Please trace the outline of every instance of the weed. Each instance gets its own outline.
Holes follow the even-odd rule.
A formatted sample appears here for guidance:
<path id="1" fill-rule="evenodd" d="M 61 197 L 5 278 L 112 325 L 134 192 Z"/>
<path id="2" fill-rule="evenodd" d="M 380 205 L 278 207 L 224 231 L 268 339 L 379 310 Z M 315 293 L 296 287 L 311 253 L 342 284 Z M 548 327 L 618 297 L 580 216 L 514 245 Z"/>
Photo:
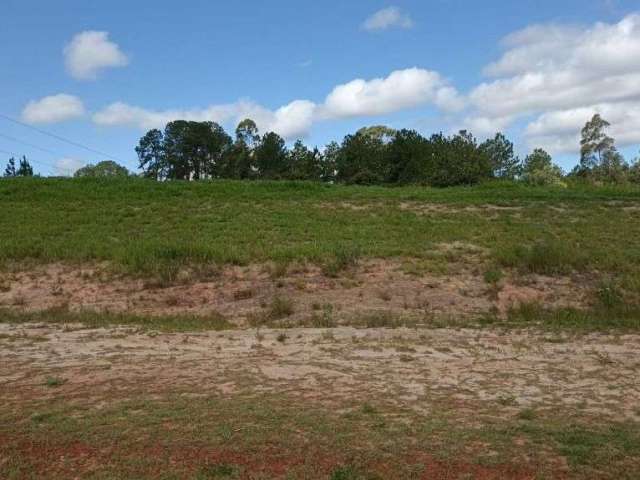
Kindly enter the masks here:
<path id="1" fill-rule="evenodd" d="M 314 328 L 333 328 L 337 326 L 337 323 L 334 318 L 333 311 L 333 305 L 329 304 L 325 304 L 321 306 L 321 312 L 315 312 L 311 317 L 311 326 Z"/>
<path id="2" fill-rule="evenodd" d="M 622 293 L 617 285 L 610 281 L 603 281 L 597 290 L 597 297 L 598 305 L 606 309 L 612 310 L 618 308 L 623 305 L 623 297 Z"/>
<path id="3" fill-rule="evenodd" d="M 268 310 L 268 315 L 269 319 L 274 320 L 279 320 L 291 316 L 294 312 L 294 305 L 292 301 L 288 298 L 277 296 L 273 298 Z"/>
<path id="4" fill-rule="evenodd" d="M 47 377 L 45 381 L 45 386 L 52 388 L 61 386 L 66 383 L 66 379 L 64 379 L 57 377 Z"/>
<path id="5" fill-rule="evenodd" d="M 348 269 L 355 268 L 362 254 L 360 248 L 353 246 L 348 246 L 340 245 L 335 250 L 333 256 L 329 262 L 324 265 L 323 272 L 327 277 L 337 277 L 342 272 Z"/>
<path id="6" fill-rule="evenodd" d="M 285 343 L 286 341 L 289 337 L 284 333 L 279 333 L 276 338 L 276 340 L 280 343 Z"/>
<path id="7" fill-rule="evenodd" d="M 503 271 L 498 268 L 490 268 L 484 272 L 484 279 L 486 283 L 495 285 L 501 281 L 503 277 Z"/>
<path id="8" fill-rule="evenodd" d="M 530 421 L 536 418 L 536 411 L 530 408 L 526 408 L 517 413 L 517 417 L 518 419 L 526 421 Z"/>

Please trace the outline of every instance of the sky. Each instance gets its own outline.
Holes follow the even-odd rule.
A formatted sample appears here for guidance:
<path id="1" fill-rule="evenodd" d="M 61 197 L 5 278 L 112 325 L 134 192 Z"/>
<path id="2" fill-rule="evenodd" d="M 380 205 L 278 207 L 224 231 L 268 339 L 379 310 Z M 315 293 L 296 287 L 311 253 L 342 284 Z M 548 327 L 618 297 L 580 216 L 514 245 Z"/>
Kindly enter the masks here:
<path id="1" fill-rule="evenodd" d="M 637 0 L 467 1 L 460 0 L 324 1 L 320 2 L 286 0 L 233 2 L 200 0 L 170 1 L 3 0 L 0 38 L 0 165 L 11 155 L 26 155 L 40 174 L 67 176 L 82 165 L 112 158 L 132 170 L 137 170 L 136 143 L 149 128 L 160 128 L 173 119 L 217 121 L 231 134 L 240 119 L 253 118 L 262 132 L 275 131 L 291 142 L 301 137 L 307 145 L 320 147 L 364 126 L 380 124 L 417 130 L 424 135 L 468 129 L 481 141 L 501 130 L 513 141 L 520 156 L 537 147 L 546 148 L 563 168 L 570 169 L 578 160 L 579 130 L 594 113 L 600 113 L 612 124 L 609 131 L 628 160 L 635 158 L 640 148 L 640 5 Z"/>

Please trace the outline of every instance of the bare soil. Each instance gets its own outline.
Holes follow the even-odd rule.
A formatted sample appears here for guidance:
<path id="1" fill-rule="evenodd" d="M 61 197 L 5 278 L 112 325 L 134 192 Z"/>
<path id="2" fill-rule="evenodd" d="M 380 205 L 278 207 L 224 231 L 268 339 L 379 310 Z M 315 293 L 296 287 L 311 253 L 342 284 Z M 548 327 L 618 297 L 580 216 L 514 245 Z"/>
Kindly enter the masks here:
<path id="1" fill-rule="evenodd" d="M 223 315 L 239 327 L 247 325 L 248 319 L 265 310 L 275 297 L 286 298 L 293 303 L 293 311 L 289 319 L 294 324 L 303 323 L 317 310 L 329 304 L 338 323 L 348 324 L 350 319 L 366 312 L 393 312 L 407 317 L 444 316 L 462 318 L 494 311 L 505 314 L 509 308 L 525 303 L 537 302 L 550 307 L 585 307 L 593 297 L 593 282 L 586 275 L 561 277 L 508 275 L 495 286 L 484 281 L 482 265 L 454 264 L 447 266 L 447 274 L 429 272 L 429 263 L 417 272 L 407 269 L 407 262 L 396 260 L 368 260 L 334 278 L 327 277 L 317 265 L 291 265 L 285 272 L 273 273 L 278 268 L 271 265 L 230 266 L 218 269 L 206 277 L 187 271 L 180 272 L 175 280 L 167 284 L 111 274 L 105 266 L 52 264 L 3 274 L 0 292 L 0 308 L 35 311 L 63 307 L 72 311 L 89 310 L 129 313 L 143 315 L 207 315 L 215 312 Z M 441 245 L 443 254 L 468 258 L 483 254 L 473 247 L 460 244 Z M 422 263 L 410 262 L 411 268 Z"/>
<path id="2" fill-rule="evenodd" d="M 343 327 L 333 329 L 241 330 L 184 334 L 143 333 L 129 328 L 91 329 L 29 324 L 23 325 L 0 324 L 0 403 L 6 406 L 19 404 L 27 399 L 59 395 L 59 390 L 44 387 L 47 378 L 62 378 L 66 382 L 63 387 L 67 400 L 99 405 L 115 394 L 121 396 L 138 392 L 142 385 L 147 394 L 168 392 L 229 395 L 277 392 L 334 408 L 365 402 L 372 402 L 428 414 L 432 408 L 445 402 L 454 405 L 461 420 L 471 423 L 476 414 L 483 411 L 507 418 L 525 407 L 556 412 L 579 410 L 583 413 L 611 420 L 639 419 L 640 391 L 640 335 L 553 335 L 541 332 L 457 329 L 358 329 Z"/>

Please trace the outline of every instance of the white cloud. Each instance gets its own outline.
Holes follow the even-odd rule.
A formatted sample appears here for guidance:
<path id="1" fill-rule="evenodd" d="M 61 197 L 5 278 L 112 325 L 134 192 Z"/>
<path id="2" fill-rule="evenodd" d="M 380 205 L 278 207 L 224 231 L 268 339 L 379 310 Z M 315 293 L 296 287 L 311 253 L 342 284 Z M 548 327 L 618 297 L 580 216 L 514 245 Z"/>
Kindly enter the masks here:
<path id="1" fill-rule="evenodd" d="M 455 89 L 436 72 L 415 68 L 392 72 L 388 77 L 369 80 L 358 79 L 335 87 L 321 105 L 308 100 L 296 100 L 275 110 L 268 109 L 249 100 L 241 100 L 234 103 L 210 106 L 196 109 L 150 110 L 120 102 L 114 103 L 93 115 L 93 120 L 96 124 L 106 126 L 133 126 L 141 129 L 162 128 L 170 121 L 178 119 L 198 121 L 214 121 L 221 124 L 236 122 L 245 118 L 252 118 L 262 132 L 274 131 L 288 140 L 306 136 L 315 121 L 363 116 L 373 116 L 397 111 L 430 103 L 445 111 L 456 111 L 463 107 L 463 100 Z"/>
<path id="2" fill-rule="evenodd" d="M 267 128 L 278 133 L 286 139 L 290 139 L 306 135 L 309 131 L 313 123 L 316 106 L 314 103 L 306 100 L 296 100 L 287 105 L 280 108 L 275 112 L 272 120 Z"/>
<path id="3" fill-rule="evenodd" d="M 118 45 L 110 41 L 108 32 L 98 31 L 84 31 L 74 36 L 70 43 L 64 49 L 65 62 L 68 72 L 75 78 L 81 80 L 93 80 L 97 78 L 99 72 L 104 69 L 109 68 L 124 67 L 129 63 L 129 59 L 120 49 Z"/>
<path id="4" fill-rule="evenodd" d="M 156 111 L 130 105 L 120 102 L 113 103 L 93 116 L 93 120 L 96 124 L 104 126 L 133 126 L 141 129 L 162 128 L 169 122 L 178 119 L 194 121 L 212 121 L 222 124 L 230 122 L 236 123 L 245 118 L 252 118 L 256 123 L 261 131 L 274 131 L 288 139 L 296 138 L 307 134 L 313 120 L 315 104 L 302 100 L 298 100 L 280 108 L 273 112 L 259 105 L 248 100 L 241 100 L 235 103 L 209 106 L 201 109 Z"/>
<path id="5" fill-rule="evenodd" d="M 71 158 L 63 158 L 56 161 L 54 167 L 55 174 L 61 176 L 71 176 L 80 168 L 84 166 L 84 163 L 78 160 Z"/>
<path id="6" fill-rule="evenodd" d="M 456 91 L 436 72 L 415 68 L 393 71 L 388 77 L 369 80 L 357 79 L 342 85 L 335 87 L 327 97 L 324 104 L 321 108 L 321 114 L 327 118 L 342 118 L 360 116 L 375 116 L 414 107 L 428 103 L 433 103 L 442 109 L 448 111 L 454 111 L 460 109 L 464 103 Z"/>
<path id="7" fill-rule="evenodd" d="M 504 131 L 507 126 L 512 122 L 512 118 L 508 116 L 504 117 L 468 116 L 452 131 L 455 133 L 460 130 L 466 130 L 475 135 L 478 139 L 483 140 L 490 137 L 493 137 L 496 133 Z"/>
<path id="8" fill-rule="evenodd" d="M 366 19 L 362 25 L 362 29 L 369 31 L 376 31 L 385 30 L 391 28 L 397 28 L 408 29 L 413 27 L 414 23 L 410 16 L 394 6 L 390 6 L 376 12 Z"/>
<path id="9" fill-rule="evenodd" d="M 615 138 L 618 145 L 623 147 L 640 143 L 640 100 L 635 102 L 613 103 L 606 103 L 585 107 L 547 112 L 528 124 L 525 131 L 526 142 L 532 147 L 540 146 L 554 153 L 576 153 L 579 149 L 580 131 L 584 125 L 594 114 L 598 113 L 612 124 L 607 133 Z"/>
<path id="10" fill-rule="evenodd" d="M 38 100 L 33 100 L 27 103 L 22 112 L 22 121 L 29 123 L 55 123 L 80 117 L 84 115 L 85 111 L 83 103 L 78 97 L 67 94 L 58 94 L 56 95 L 48 96 Z"/>
<path id="11" fill-rule="evenodd" d="M 640 97 L 640 15 L 632 14 L 613 24 L 599 23 L 586 27 L 552 24 L 531 26 L 507 36 L 503 42 L 506 50 L 502 57 L 485 68 L 485 74 L 495 79 L 480 83 L 468 96 L 472 110 L 470 117 L 486 125 L 494 124 L 503 128 L 518 120 L 533 117 L 524 132 L 529 145 L 547 147 L 556 152 L 574 152 L 578 150 L 579 130 L 594 112 L 599 111 L 613 124 L 611 131 L 621 145 L 640 142 L 636 111 Z"/>

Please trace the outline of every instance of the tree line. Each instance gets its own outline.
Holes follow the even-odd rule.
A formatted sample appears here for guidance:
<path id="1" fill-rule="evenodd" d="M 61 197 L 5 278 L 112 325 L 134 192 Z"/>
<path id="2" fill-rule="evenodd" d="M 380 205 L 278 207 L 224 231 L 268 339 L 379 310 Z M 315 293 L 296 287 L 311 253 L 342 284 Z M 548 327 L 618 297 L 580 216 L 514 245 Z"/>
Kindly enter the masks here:
<path id="1" fill-rule="evenodd" d="M 331 142 L 322 151 L 317 148 L 309 149 L 300 139 L 289 149 L 283 138 L 271 131 L 261 135 L 254 121 L 246 119 L 239 123 L 232 138 L 218 123 L 180 120 L 169 122 L 163 130 L 154 129 L 147 132 L 135 147 L 142 176 L 160 181 L 169 180 L 232 179 L 302 180 L 372 185 L 397 185 L 414 184 L 441 187 L 476 184 L 489 179 L 515 180 L 536 185 L 563 184 L 567 179 L 601 183 L 640 183 L 640 162 L 628 163 L 616 148 L 614 139 L 606 134 L 609 123 L 596 113 L 585 125 L 581 133 L 579 164 L 566 175 L 545 150 L 535 149 L 523 159 L 514 154 L 514 144 L 501 133 L 483 142 L 478 142 L 472 134 L 464 130 L 452 135 L 440 133 L 425 137 L 414 130 L 396 130 L 383 126 L 366 127 L 344 137 L 341 143 Z M 113 177 L 130 175 L 127 169 L 112 161 L 104 161 L 94 165 L 89 164 L 75 172 L 76 177 Z M 10 159 L 4 176 L 32 176 L 33 170 L 24 156 L 17 168 L 14 158 Z"/>
<path id="2" fill-rule="evenodd" d="M 261 136 L 255 123 L 250 118 L 239 122 L 233 138 L 214 122 L 172 121 L 163 130 L 153 129 L 141 138 L 136 150 L 142 175 L 159 180 L 195 180 L 208 178 L 308 180 L 354 184 L 417 184 L 440 187 L 475 184 L 493 178 L 516 180 L 538 185 L 561 184 L 566 177 L 597 182 L 640 182 L 640 167 L 638 163 L 628 164 L 616 149 L 614 140 L 605 133 L 609 123 L 596 114 L 582 129 L 580 164 L 566 176 L 544 149 L 536 149 L 522 160 L 515 155 L 513 143 L 500 133 L 483 142 L 478 142 L 472 134 L 464 130 L 449 136 L 439 133 L 426 137 L 413 130 L 396 130 L 383 126 L 366 127 L 344 137 L 341 143 L 331 142 L 321 151 L 317 148 L 310 149 L 299 140 L 288 150 L 283 138 L 271 131 Z"/>

